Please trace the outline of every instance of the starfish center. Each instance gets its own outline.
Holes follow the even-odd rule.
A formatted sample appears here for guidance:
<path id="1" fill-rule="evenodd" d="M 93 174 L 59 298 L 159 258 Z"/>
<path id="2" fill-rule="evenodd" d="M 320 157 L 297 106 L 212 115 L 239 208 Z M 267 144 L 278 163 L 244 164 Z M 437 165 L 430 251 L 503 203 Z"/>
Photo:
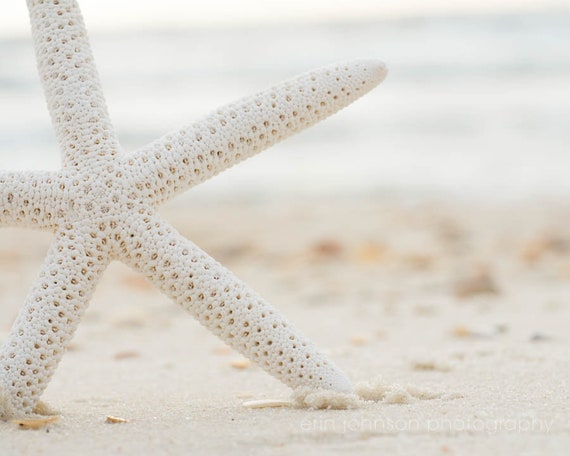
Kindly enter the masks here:
<path id="1" fill-rule="evenodd" d="M 118 221 L 123 219 L 136 208 L 148 209 L 142 200 L 130 177 L 123 171 L 123 167 L 113 160 L 104 166 L 103 172 L 95 173 L 91 171 L 85 172 L 62 173 L 59 184 L 60 196 L 64 206 L 60 214 L 60 224 L 80 224 L 105 226 L 104 232 L 109 233 L 109 228 L 118 228 Z"/>

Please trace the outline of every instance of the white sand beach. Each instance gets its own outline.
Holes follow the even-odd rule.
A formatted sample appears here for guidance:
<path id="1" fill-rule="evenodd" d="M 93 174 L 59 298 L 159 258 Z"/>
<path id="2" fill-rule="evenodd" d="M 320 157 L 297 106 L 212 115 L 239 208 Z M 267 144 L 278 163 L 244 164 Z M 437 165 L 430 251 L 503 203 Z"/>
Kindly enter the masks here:
<path id="1" fill-rule="evenodd" d="M 184 234 L 226 265 L 290 318 L 340 365 L 355 383 L 373 381 L 377 401 L 361 401 L 355 410 L 316 410 L 291 406 L 276 408 L 250 408 L 247 403 L 254 400 L 290 400 L 291 391 L 222 344 L 183 311 L 120 263 L 108 269 L 70 348 L 43 398 L 57 413 L 58 420 L 37 430 L 24 430 L 12 422 L 0 422 L 1 455 L 76 454 L 427 454 L 567 454 L 570 444 L 569 341 L 570 301 L 570 206 L 551 202 L 506 204 L 412 201 L 404 199 L 309 198 L 304 200 L 230 201 L 200 200 L 177 202 L 162 213 Z M 4 229 L 0 238 L 0 340 L 4 339 L 47 248 L 50 234 Z M 123 419 L 126 423 L 106 423 L 108 415 Z"/>

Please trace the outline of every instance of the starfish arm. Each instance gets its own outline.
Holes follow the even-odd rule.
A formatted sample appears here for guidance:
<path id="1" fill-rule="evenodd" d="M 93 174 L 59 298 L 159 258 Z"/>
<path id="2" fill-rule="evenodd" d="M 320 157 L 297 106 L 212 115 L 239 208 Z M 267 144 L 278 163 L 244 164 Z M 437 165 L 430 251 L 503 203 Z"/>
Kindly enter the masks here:
<path id="1" fill-rule="evenodd" d="M 303 387 L 348 392 L 353 389 L 346 376 L 305 337 L 272 307 L 230 272 L 185 238 L 155 213 L 147 216 L 133 219 L 125 229 L 130 234 L 122 245 L 124 261 L 194 316 L 197 320 L 225 342 L 244 355 L 291 388 Z"/>
<path id="2" fill-rule="evenodd" d="M 61 146 L 63 166 L 79 168 L 89 162 L 117 153 L 119 146 L 110 121 L 80 9 L 74 0 L 45 1 L 41 0 L 27 0 L 28 5 L 36 54 L 38 70 L 57 138 Z"/>
<path id="3" fill-rule="evenodd" d="M 0 226 L 16 226 L 35 227 L 43 229 L 52 229 L 55 225 L 59 212 L 54 196 L 57 192 L 57 173 L 43 172 L 0 172 Z"/>
<path id="4" fill-rule="evenodd" d="M 248 97 L 219 109 L 200 121 L 177 132 L 168 134 L 147 146 L 131 157 L 125 159 L 134 172 L 141 195 L 150 198 L 155 204 L 167 200 L 186 189 L 200 183 L 237 163 L 306 128 L 338 111 L 369 91 L 384 79 L 387 70 L 380 61 L 368 60 L 326 67 L 307 73 L 253 96 Z"/>
<path id="5" fill-rule="evenodd" d="M 91 233 L 80 231 L 69 225 L 65 230 L 58 232 L 41 269 L 39 276 L 31 289 L 6 341 L 0 353 L 0 417 L 21 416 L 32 413 L 41 395 L 51 378 L 86 308 L 98 280 L 108 262 L 105 240 L 98 236 L 92 237 Z"/>

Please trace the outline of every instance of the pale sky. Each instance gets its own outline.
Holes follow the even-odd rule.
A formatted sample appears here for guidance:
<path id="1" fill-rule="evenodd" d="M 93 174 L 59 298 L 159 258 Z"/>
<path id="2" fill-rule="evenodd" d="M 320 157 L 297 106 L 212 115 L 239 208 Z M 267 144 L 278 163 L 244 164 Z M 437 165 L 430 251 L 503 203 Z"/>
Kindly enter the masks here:
<path id="1" fill-rule="evenodd" d="M 81 0 L 80 4 L 90 31 L 137 29 L 218 25 L 234 25 L 291 22 L 325 22 L 331 20 L 373 18 L 429 14 L 473 13 L 540 10 L 559 8 L 570 9 L 570 0 L 271 0 Z M 29 27 L 25 0 L 3 0 L 2 11 L 0 18 L 0 37 L 20 36 L 28 34 Z"/>

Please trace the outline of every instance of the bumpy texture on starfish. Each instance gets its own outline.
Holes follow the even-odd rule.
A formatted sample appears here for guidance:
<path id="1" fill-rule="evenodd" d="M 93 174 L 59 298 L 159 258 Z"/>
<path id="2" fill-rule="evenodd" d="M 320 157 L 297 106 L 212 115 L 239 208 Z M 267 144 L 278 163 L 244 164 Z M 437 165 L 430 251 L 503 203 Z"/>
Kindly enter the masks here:
<path id="1" fill-rule="evenodd" d="M 0 354 L 0 416 L 28 415 L 34 411 L 81 318 L 98 281 L 109 262 L 118 259 L 142 274 L 224 341 L 292 388 L 330 389 L 347 393 L 352 387 L 345 375 L 275 310 L 248 287 L 174 229 L 155 212 L 155 206 L 227 168 L 339 110 L 377 85 L 385 77 L 385 67 L 377 61 L 360 61 L 316 70 L 221 108 L 196 123 L 161 138 L 133 154 L 123 156 L 108 115 L 80 11 L 74 0 L 28 0 L 39 72 L 62 155 L 63 169 L 57 173 L 0 172 L 0 224 L 52 230 L 56 236 L 35 282 Z"/>

